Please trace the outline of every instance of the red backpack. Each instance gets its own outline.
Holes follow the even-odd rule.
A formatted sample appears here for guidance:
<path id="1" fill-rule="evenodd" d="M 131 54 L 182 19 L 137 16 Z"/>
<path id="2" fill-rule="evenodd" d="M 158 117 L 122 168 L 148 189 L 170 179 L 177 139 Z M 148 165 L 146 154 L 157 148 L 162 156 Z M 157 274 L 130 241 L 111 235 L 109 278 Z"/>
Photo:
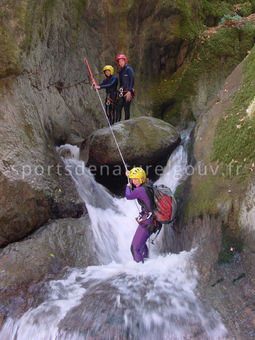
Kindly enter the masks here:
<path id="1" fill-rule="evenodd" d="M 150 197 L 151 205 L 153 207 L 153 211 L 152 211 L 155 217 L 156 221 L 160 222 L 162 224 L 167 224 L 172 222 L 175 218 L 176 213 L 177 209 L 177 204 L 171 189 L 164 185 L 160 185 L 156 186 L 152 185 L 147 185 L 147 184 L 144 186 L 149 197 Z"/>

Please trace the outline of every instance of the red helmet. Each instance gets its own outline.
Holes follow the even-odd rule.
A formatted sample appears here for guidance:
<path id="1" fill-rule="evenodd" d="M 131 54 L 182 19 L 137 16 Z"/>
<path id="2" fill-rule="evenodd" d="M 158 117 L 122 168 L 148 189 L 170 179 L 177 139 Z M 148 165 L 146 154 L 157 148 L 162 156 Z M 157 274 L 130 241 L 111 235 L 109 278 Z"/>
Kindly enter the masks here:
<path id="1" fill-rule="evenodd" d="M 127 59 L 126 55 L 122 54 L 119 54 L 116 58 L 117 63 L 119 66 L 119 61 L 120 59 L 124 59 L 126 65 L 127 63 Z"/>

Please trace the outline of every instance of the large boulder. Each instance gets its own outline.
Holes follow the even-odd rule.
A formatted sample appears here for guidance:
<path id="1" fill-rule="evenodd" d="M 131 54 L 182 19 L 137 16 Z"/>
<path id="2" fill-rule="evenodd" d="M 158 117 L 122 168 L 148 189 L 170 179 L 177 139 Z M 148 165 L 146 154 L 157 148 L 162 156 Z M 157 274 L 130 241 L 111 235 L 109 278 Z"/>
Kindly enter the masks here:
<path id="1" fill-rule="evenodd" d="M 56 274 L 62 269 L 67 266 L 74 267 L 84 267 L 98 263 L 92 243 L 93 238 L 88 215 L 78 219 L 66 218 L 52 221 L 48 223 L 33 234 L 22 241 L 10 244 L 0 251 L 1 272 L 0 273 L 1 280 L 0 291 L 5 292 L 14 291 L 17 286 L 27 285 L 33 282 L 38 282 L 49 274 Z"/>
<path id="2" fill-rule="evenodd" d="M 67 266 L 72 267 L 83 267 L 98 264 L 97 257 L 94 250 L 93 238 L 88 215 L 78 219 L 69 218 L 52 221 L 40 229 L 35 233 L 22 241 L 10 244 L 0 251 L 0 262 L 1 266 L 0 275 L 0 329 L 1 327 L 1 320 L 10 314 L 26 307 L 26 303 L 31 303 L 37 298 L 33 294 L 31 285 L 35 284 L 46 279 L 54 277 L 59 273 Z M 24 293 L 27 292 L 29 298 L 25 303 Z M 19 294 L 18 300 L 13 298 Z M 16 304 L 10 302 L 16 300 Z"/>
<path id="3" fill-rule="evenodd" d="M 140 117 L 138 118 L 122 121 L 116 124 L 112 127 L 121 151 L 127 164 L 131 165 L 135 164 L 140 165 L 145 165 L 155 163 L 159 160 L 170 155 L 170 154 L 180 141 L 180 136 L 176 129 L 171 125 L 161 120 L 150 117 Z M 111 132 L 109 128 L 103 128 L 92 133 L 84 142 L 81 147 L 81 159 L 88 162 L 88 164 L 98 166 L 105 164 L 112 165 L 117 164 L 121 164 L 121 159 Z"/>

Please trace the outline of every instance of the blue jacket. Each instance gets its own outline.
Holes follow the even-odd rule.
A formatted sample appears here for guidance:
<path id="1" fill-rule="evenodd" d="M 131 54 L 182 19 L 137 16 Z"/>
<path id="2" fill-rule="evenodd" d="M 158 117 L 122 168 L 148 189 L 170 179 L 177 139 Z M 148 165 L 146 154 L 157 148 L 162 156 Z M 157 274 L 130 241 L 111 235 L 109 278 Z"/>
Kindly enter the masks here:
<path id="1" fill-rule="evenodd" d="M 105 88 L 106 90 L 106 94 L 115 94 L 117 91 L 118 80 L 116 76 L 115 75 L 111 75 L 113 76 L 107 77 L 105 78 L 101 84 L 99 84 L 100 88 Z"/>
<path id="2" fill-rule="evenodd" d="M 120 88 L 123 88 L 124 91 L 130 91 L 133 95 L 134 79 L 134 73 L 133 68 L 127 65 L 123 67 L 119 72 Z"/>

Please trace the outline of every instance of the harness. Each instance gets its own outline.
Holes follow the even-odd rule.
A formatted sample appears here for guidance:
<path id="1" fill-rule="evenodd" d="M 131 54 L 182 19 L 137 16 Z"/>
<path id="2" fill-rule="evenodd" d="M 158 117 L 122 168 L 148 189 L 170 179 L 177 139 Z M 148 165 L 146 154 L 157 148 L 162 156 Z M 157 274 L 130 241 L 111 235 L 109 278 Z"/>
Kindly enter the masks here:
<path id="1" fill-rule="evenodd" d="M 106 105 L 109 106 L 111 105 L 116 106 L 116 101 L 114 100 L 109 96 L 107 96 Z"/>
<path id="2" fill-rule="evenodd" d="M 117 94 L 118 98 L 120 98 L 124 96 L 125 96 L 125 95 L 128 91 L 123 89 L 122 87 L 118 90 Z"/>
<path id="3" fill-rule="evenodd" d="M 153 210 L 155 206 L 153 195 L 149 189 L 150 189 L 150 185 L 143 183 L 142 185 L 145 189 L 147 195 L 150 201 L 150 205 L 152 208 L 151 210 L 142 199 L 138 199 L 138 203 L 142 206 L 145 211 L 146 215 L 143 219 L 136 218 L 137 222 L 140 223 L 145 221 L 151 217 L 153 221 L 152 222 L 153 224 L 147 227 L 147 230 L 151 233 L 156 233 L 156 235 L 154 239 L 152 241 L 152 245 L 158 235 L 162 227 L 162 224 L 157 221 L 153 213 Z"/>
<path id="4" fill-rule="evenodd" d="M 126 93 L 130 91 L 126 90 L 124 90 L 121 86 L 117 92 L 117 99 L 122 97 L 125 96 Z M 136 95 L 136 94 L 134 89 L 133 87 L 131 92 L 133 99 Z"/>

